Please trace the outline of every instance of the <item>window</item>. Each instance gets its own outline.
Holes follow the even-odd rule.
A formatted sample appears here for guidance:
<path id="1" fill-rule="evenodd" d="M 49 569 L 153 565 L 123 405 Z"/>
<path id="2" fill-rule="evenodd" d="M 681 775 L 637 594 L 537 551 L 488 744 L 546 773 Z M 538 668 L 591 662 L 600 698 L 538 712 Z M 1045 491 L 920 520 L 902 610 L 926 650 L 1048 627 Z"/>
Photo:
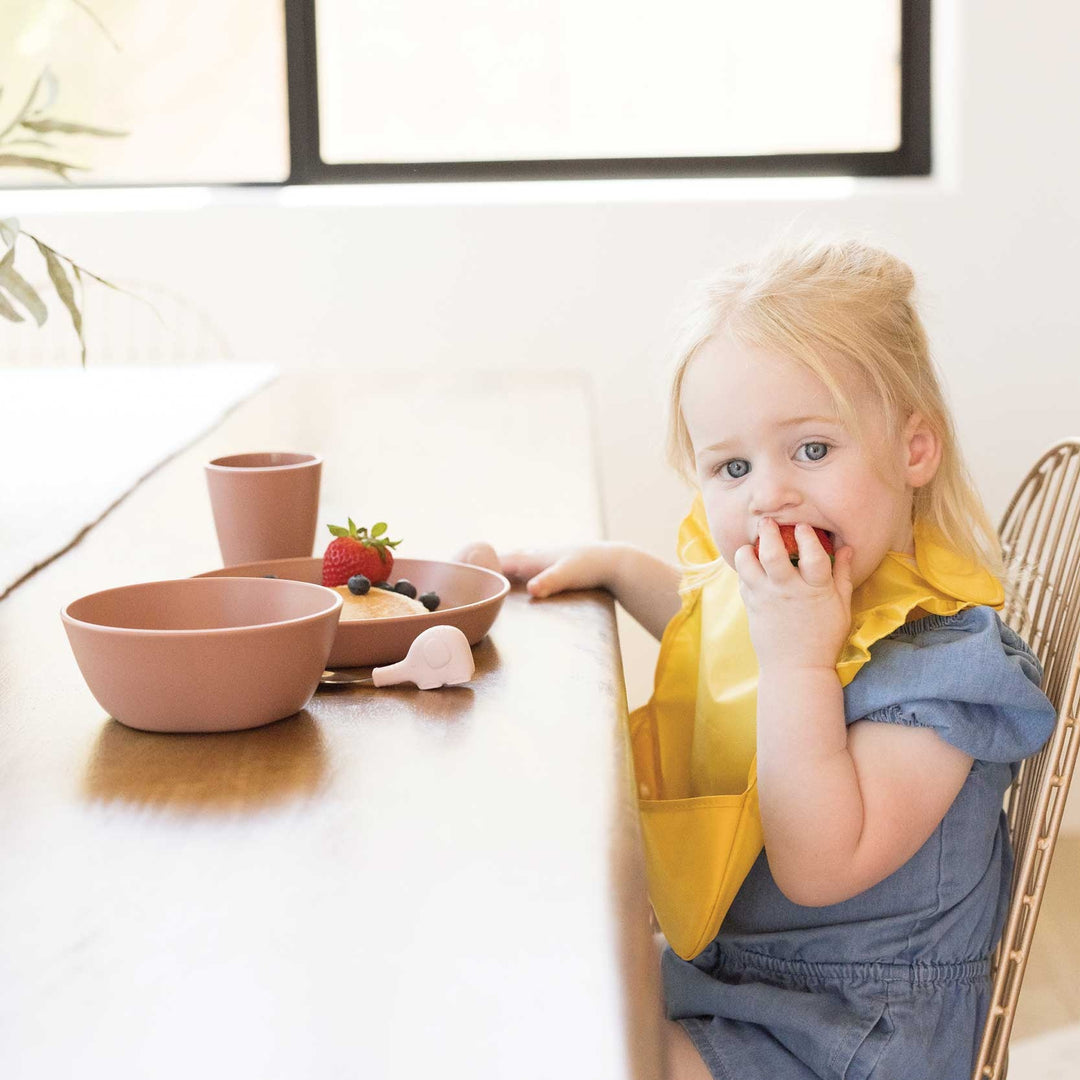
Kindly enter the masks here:
<path id="1" fill-rule="evenodd" d="M 91 184 L 253 183 L 811 174 L 926 174 L 930 166 L 929 0 L 565 0 L 155 0 L 4 0 L 0 23 L 0 184 L 63 183 L 63 176 Z M 50 156 L 66 169 L 22 168 L 12 158 Z"/>
<path id="2" fill-rule="evenodd" d="M 924 174 L 929 172 L 929 1 L 921 0 L 667 0 L 663 5 L 640 0 L 341 0 L 289 0 L 293 179 L 307 181 L 813 174 Z"/>

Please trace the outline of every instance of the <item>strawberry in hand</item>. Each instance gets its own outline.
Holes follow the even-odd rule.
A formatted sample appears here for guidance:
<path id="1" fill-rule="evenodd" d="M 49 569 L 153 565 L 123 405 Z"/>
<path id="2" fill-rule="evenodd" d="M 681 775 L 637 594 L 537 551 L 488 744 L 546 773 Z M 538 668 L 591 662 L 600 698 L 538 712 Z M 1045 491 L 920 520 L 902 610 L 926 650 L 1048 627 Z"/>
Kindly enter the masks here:
<path id="1" fill-rule="evenodd" d="M 779 531 L 792 565 L 798 566 L 799 556 L 794 524 L 778 524 Z M 814 526 L 814 532 L 831 562 L 835 563 L 834 549 L 831 536 L 824 530 Z M 754 541 L 753 549 L 755 557 L 759 557 L 759 549 L 760 539 Z"/>
<path id="2" fill-rule="evenodd" d="M 764 686 L 765 673 L 779 671 L 789 674 L 799 668 L 820 668 L 832 671 L 851 627 L 852 563 L 853 550 L 850 545 L 837 546 L 836 540 L 805 522 L 794 527 L 803 550 L 797 567 L 792 565 L 793 527 L 778 523 L 773 519 L 763 519 L 759 524 L 760 545 L 746 543 L 734 553 L 734 568 L 739 577 L 739 591 L 746 609 L 750 635 Z"/>
<path id="3" fill-rule="evenodd" d="M 373 526 L 370 532 L 364 527 L 357 527 L 350 517 L 347 527 L 327 525 L 334 538 L 324 552 L 322 570 L 322 585 L 333 587 L 345 585 L 353 575 L 364 575 L 372 584 L 388 580 L 393 564 L 392 549 L 402 541 L 385 539 L 387 524 L 380 522 Z"/>

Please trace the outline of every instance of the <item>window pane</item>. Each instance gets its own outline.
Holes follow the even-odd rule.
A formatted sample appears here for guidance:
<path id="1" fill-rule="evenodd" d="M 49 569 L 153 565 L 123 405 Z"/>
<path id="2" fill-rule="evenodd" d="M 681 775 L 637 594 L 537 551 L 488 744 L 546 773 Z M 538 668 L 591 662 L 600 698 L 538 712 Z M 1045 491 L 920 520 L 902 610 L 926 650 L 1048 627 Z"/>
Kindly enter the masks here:
<path id="1" fill-rule="evenodd" d="M 900 0 L 777 0 L 755 3 L 731 0 L 665 0 L 665 4 L 612 0 L 337 0 L 316 0 L 321 156 L 325 163 L 483 161 L 890 151 L 900 144 Z"/>
<path id="2" fill-rule="evenodd" d="M 10 146 L 12 136 L 34 136 L 34 131 L 16 128 L 3 138 L 0 153 L 39 154 L 88 167 L 71 178 L 88 183 L 135 183 L 281 181 L 290 172 L 283 0 L 22 0 L 3 0 L 0 10 L 0 131 L 15 120 L 44 67 L 55 76 L 55 96 L 49 101 L 48 86 L 43 86 L 37 102 L 46 118 L 128 132 L 122 139 L 52 132 L 42 136 L 54 145 L 51 149 L 29 142 Z M 0 168 L 0 185 L 37 185 L 63 182 L 36 169 Z"/>

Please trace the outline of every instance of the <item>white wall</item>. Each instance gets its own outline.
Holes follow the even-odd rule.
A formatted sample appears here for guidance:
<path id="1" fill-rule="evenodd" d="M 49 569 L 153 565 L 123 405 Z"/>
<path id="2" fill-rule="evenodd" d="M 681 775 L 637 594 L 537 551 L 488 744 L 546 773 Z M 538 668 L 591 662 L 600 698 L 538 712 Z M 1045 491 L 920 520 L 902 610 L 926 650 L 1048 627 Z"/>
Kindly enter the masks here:
<path id="1" fill-rule="evenodd" d="M 239 191 L 150 195 L 149 205 L 206 206 L 137 213 L 135 193 L 0 194 L 0 212 L 18 214 L 26 227 L 105 276 L 157 280 L 186 293 L 225 327 L 237 356 L 292 366 L 330 357 L 380 370 L 430 365 L 583 369 L 594 379 L 607 532 L 668 556 L 688 495 L 662 462 L 664 349 L 686 283 L 718 264 L 752 252 L 791 224 L 869 234 L 909 260 L 921 281 L 923 310 L 974 473 L 994 518 L 1036 454 L 1060 435 L 1080 434 L 1076 255 L 1080 246 L 1080 155 L 1075 130 L 1080 71 L 1074 64 L 1080 9 L 1061 0 L 1019 6 L 999 0 L 937 0 L 934 6 L 936 175 L 929 179 L 847 182 L 646 182 L 346 189 L 345 193 Z M 655 645 L 642 634 L 628 629 L 625 638 L 631 705 L 647 696 Z M 1073 824 L 1080 828 L 1080 795 L 1073 800 Z"/>

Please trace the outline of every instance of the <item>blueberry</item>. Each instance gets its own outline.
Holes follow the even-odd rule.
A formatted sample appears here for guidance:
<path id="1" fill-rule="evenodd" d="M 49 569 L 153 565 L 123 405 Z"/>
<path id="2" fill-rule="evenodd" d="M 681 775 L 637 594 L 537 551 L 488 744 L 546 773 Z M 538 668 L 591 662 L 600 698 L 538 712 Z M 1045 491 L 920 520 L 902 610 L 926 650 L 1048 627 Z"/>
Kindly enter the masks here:
<path id="1" fill-rule="evenodd" d="M 371 582 L 366 576 L 358 574 L 349 578 L 348 583 L 348 590 L 354 595 L 363 595 L 367 594 L 371 587 Z"/>
<path id="2" fill-rule="evenodd" d="M 426 607 L 429 612 L 437 609 L 440 603 L 440 598 L 436 592 L 428 592 L 419 596 L 419 601 Z"/>
<path id="3" fill-rule="evenodd" d="M 393 587 L 388 581 L 384 580 L 382 581 L 374 582 L 373 587 L 390 591 L 395 591 Z"/>
<path id="4" fill-rule="evenodd" d="M 410 598 L 415 599 L 417 595 L 417 591 L 414 585 L 406 579 L 400 579 L 394 586 L 395 591 Z"/>
<path id="5" fill-rule="evenodd" d="M 272 574 L 265 574 L 261 576 L 265 577 L 263 578 L 276 579 L 278 575 Z"/>

